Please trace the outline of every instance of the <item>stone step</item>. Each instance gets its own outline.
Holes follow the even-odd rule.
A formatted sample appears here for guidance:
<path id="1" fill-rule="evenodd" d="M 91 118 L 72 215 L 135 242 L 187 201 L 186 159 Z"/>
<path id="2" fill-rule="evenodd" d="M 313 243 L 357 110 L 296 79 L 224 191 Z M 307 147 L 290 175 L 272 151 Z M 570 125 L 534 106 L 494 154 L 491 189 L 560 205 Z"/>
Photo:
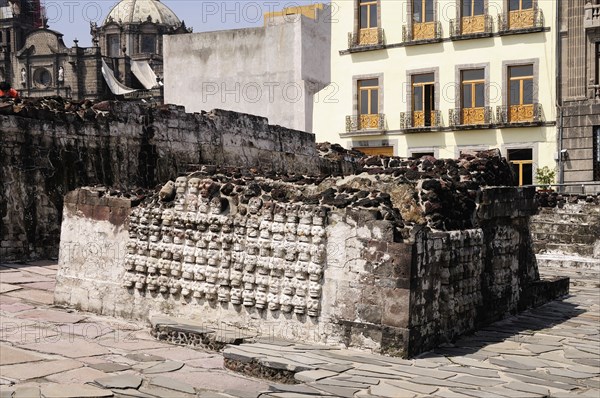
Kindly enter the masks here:
<path id="1" fill-rule="evenodd" d="M 575 233 L 585 235 L 590 235 L 596 238 L 600 235 L 600 222 L 596 224 L 578 223 L 573 223 L 541 221 L 531 222 L 530 229 L 532 233 L 545 233 L 550 234 L 559 233 L 557 234 L 566 233 L 570 234 Z"/>
<path id="2" fill-rule="evenodd" d="M 576 269 L 600 271 L 600 259 L 590 258 L 591 257 L 570 256 L 547 254 L 538 254 L 536 256 L 539 267 L 548 267 L 561 268 Z"/>
<path id="3" fill-rule="evenodd" d="M 259 334 L 229 326 L 215 325 L 188 320 L 160 316 L 150 317 L 151 329 L 151 335 L 159 340 L 179 345 L 204 348 L 214 351 L 220 351 L 227 345 L 238 345 L 254 339 Z"/>
<path id="4" fill-rule="evenodd" d="M 567 212 L 559 213 L 553 213 L 541 212 L 537 215 L 532 217 L 532 222 L 542 221 L 553 222 L 566 222 L 575 221 L 582 222 L 590 224 L 594 224 L 600 222 L 600 214 L 596 213 L 571 213 Z"/>
<path id="5" fill-rule="evenodd" d="M 574 244 L 589 245 L 593 246 L 598 239 L 597 235 L 582 234 L 577 231 L 573 231 L 570 233 L 543 233 L 532 231 L 532 235 L 534 242 L 558 243 L 567 244 Z"/>
<path id="6" fill-rule="evenodd" d="M 575 244 L 557 243 L 553 243 L 538 241 L 534 240 L 534 252 L 540 254 L 552 254 L 573 255 L 583 257 L 595 258 L 594 255 L 594 246 L 587 244 Z"/>

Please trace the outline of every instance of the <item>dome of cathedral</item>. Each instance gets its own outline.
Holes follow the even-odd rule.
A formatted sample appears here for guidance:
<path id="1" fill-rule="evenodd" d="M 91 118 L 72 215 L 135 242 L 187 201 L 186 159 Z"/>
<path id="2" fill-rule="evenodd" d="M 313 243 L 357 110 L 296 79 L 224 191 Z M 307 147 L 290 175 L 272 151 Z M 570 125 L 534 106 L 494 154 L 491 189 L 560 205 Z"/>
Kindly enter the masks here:
<path id="1" fill-rule="evenodd" d="M 105 19 L 104 24 L 110 21 L 125 23 L 139 23 L 150 20 L 153 22 L 175 27 L 179 27 L 181 22 L 174 12 L 158 0 L 122 0 L 114 6 Z"/>

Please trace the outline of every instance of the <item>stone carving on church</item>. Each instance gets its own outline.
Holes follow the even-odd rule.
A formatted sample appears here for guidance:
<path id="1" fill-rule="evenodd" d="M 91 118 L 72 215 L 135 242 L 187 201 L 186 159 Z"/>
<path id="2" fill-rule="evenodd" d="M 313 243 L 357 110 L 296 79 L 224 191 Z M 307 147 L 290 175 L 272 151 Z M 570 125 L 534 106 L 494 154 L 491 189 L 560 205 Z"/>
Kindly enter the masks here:
<path id="1" fill-rule="evenodd" d="M 127 246 L 128 252 L 124 262 L 126 272 L 123 287 L 153 294 L 202 300 L 275 312 L 279 311 L 300 316 L 319 317 L 322 289 L 321 283 L 325 264 L 326 224 L 326 211 L 319 206 L 300 203 L 282 203 L 261 198 L 261 192 L 253 187 L 224 185 L 209 179 L 180 177 L 164 186 L 158 201 L 146 207 L 136 207 L 130 218 L 130 240 Z M 222 191 L 231 193 L 236 196 L 223 196 Z M 172 197 L 171 201 L 162 200 L 168 196 Z"/>

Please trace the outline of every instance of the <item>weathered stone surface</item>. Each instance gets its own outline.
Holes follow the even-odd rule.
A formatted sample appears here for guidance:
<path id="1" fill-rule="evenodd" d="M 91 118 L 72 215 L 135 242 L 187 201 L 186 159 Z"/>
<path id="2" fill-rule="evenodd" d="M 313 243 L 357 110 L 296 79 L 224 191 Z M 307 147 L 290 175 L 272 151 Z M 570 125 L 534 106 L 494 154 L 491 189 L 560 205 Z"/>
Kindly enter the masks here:
<path id="1" fill-rule="evenodd" d="M 105 388 L 110 389 L 116 388 L 119 389 L 136 389 L 140 387 L 142 383 L 143 379 L 141 377 L 133 375 L 118 375 L 114 376 L 111 376 L 95 379 L 95 382 Z"/>
<path id="2" fill-rule="evenodd" d="M 99 388 L 87 385 L 71 384 L 55 384 L 49 385 L 42 386 L 42 394 L 44 398 L 96 398 L 111 397 L 114 395 L 112 391 Z"/>
<path id="3" fill-rule="evenodd" d="M 19 380 L 28 380 L 43 377 L 78 368 L 83 366 L 82 363 L 72 360 L 55 360 L 51 361 L 45 361 L 37 363 L 35 365 L 28 363 L 23 363 L 10 366 L 2 370 L 2 376 Z"/>
<path id="4" fill-rule="evenodd" d="M 171 361 L 167 361 L 162 363 L 155 365 L 149 368 L 144 369 L 141 373 L 148 374 L 153 374 L 166 373 L 176 371 L 180 369 L 184 366 L 184 363 Z"/>
<path id="5" fill-rule="evenodd" d="M 156 386 L 185 393 L 190 394 L 195 394 L 195 389 L 191 386 L 189 384 L 166 377 L 162 376 L 156 376 L 151 379 L 150 384 Z"/>
<path id="6" fill-rule="evenodd" d="M 23 350 L 18 348 L 14 348 L 0 343 L 0 365 L 3 366 L 22 363 L 39 361 L 45 358 L 41 356 L 35 354 L 30 351 Z"/>

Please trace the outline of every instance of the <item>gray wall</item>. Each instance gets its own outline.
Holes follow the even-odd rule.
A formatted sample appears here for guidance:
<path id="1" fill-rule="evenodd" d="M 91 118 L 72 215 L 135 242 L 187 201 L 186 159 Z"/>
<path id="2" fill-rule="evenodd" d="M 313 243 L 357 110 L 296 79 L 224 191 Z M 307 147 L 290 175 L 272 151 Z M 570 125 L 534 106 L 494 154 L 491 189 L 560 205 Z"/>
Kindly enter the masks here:
<path id="1" fill-rule="evenodd" d="M 330 83 L 330 54 L 331 26 L 322 15 L 316 20 L 296 15 L 272 19 L 266 27 L 220 31 L 171 36 L 164 36 L 164 59 L 165 102 L 183 105 L 190 113 L 218 108 L 267 117 L 271 124 L 304 131 L 312 132 L 313 95 Z"/>

